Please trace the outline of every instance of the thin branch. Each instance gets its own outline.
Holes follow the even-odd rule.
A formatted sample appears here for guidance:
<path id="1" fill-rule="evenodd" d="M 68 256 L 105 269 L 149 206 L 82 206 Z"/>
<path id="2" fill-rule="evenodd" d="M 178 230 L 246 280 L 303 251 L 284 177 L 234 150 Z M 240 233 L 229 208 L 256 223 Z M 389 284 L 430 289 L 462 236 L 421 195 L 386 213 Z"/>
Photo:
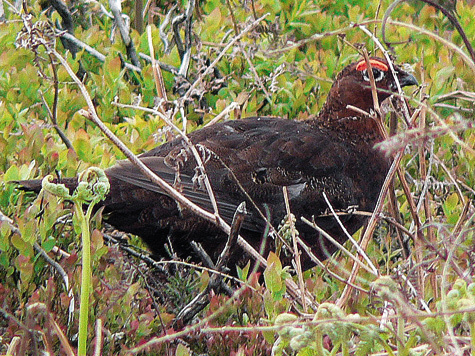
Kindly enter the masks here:
<path id="1" fill-rule="evenodd" d="M 238 205 L 231 224 L 231 230 L 229 234 L 228 239 L 224 248 L 220 255 L 216 264 L 216 269 L 219 271 L 226 266 L 229 259 L 232 248 L 235 246 L 238 236 L 247 213 L 246 206 L 245 202 Z"/>
<path id="2" fill-rule="evenodd" d="M 349 234 L 347 230 L 344 226 L 339 217 L 336 213 L 328 198 L 326 193 L 323 190 L 322 194 L 328 207 L 329 207 L 334 219 L 336 220 L 345 234 L 351 242 L 356 249 L 359 254 L 363 257 L 368 264 L 369 266 L 372 270 L 372 274 L 376 276 L 379 274 L 377 269 L 369 258 L 367 254 L 365 252 L 353 237 Z"/>
<path id="3" fill-rule="evenodd" d="M 66 38 L 70 40 L 82 48 L 91 55 L 98 59 L 99 61 L 104 62 L 106 58 L 106 56 L 101 53 L 85 43 L 81 41 L 72 35 L 68 33 L 61 32 L 59 37 L 63 37 Z M 138 72 L 141 72 L 141 68 L 129 63 L 125 62 L 123 62 L 124 67 L 130 70 Z"/>
<path id="4" fill-rule="evenodd" d="M 165 30 L 166 26 L 170 23 L 171 17 L 178 5 L 174 4 L 165 17 L 164 21 L 163 21 L 159 27 L 159 35 L 164 45 L 164 51 L 165 53 L 169 53 L 171 49 Z"/>
<path id="5" fill-rule="evenodd" d="M 185 17 L 184 21 L 185 25 L 185 36 L 184 51 L 182 59 L 182 63 L 180 67 L 179 74 L 186 78 L 187 76 L 191 59 L 192 39 L 191 40 L 192 32 L 192 21 L 193 13 L 195 6 L 196 0 L 189 0 L 185 13 Z"/>
<path id="6" fill-rule="evenodd" d="M 403 155 L 400 151 L 395 158 L 390 168 L 382 187 L 374 210 L 372 214 L 360 243 L 361 248 L 365 250 L 369 242 L 376 227 L 377 221 L 383 209 L 384 201 L 390 186 L 397 167 Z M 354 263 L 350 278 L 348 280 L 343 292 L 336 303 L 340 307 L 344 305 L 348 299 L 350 295 L 352 287 L 351 286 L 356 278 L 356 275 L 360 265 L 356 263 Z"/>
<path id="7" fill-rule="evenodd" d="M 367 266 L 362 263 L 362 261 L 361 261 L 340 243 L 330 235 L 313 221 L 311 221 L 302 216 L 301 220 L 308 225 L 313 228 L 321 234 L 332 243 L 340 250 L 346 255 L 351 258 L 354 262 L 369 273 L 376 276 L 379 275 L 376 273 Z"/>
<path id="8" fill-rule="evenodd" d="M 293 248 L 292 247 L 296 269 L 301 295 L 305 295 L 305 284 L 303 279 L 303 275 L 300 256 L 300 252 L 298 246 L 297 237 L 297 233 L 295 227 L 295 223 L 293 219 L 293 214 L 291 213 L 288 193 L 287 186 L 282 186 L 286 211 L 288 223 L 289 224 L 292 238 Z M 304 312 L 307 312 L 307 307 L 305 299 L 302 299 L 303 305 L 302 305 Z"/>
<path id="9" fill-rule="evenodd" d="M 53 127 L 56 131 L 59 136 L 68 149 L 73 151 L 74 152 L 75 152 L 74 148 L 72 144 L 64 132 L 61 130 L 57 124 L 53 114 L 49 106 L 44 97 L 43 93 L 39 90 L 40 97 L 51 121 L 52 121 Z"/>
<path id="10" fill-rule="evenodd" d="M 273 103 L 271 102 L 271 96 L 264 85 L 255 68 L 255 67 L 250 58 L 244 47 L 245 46 L 240 46 L 241 52 L 244 56 L 249 65 L 249 67 L 259 87 L 264 93 L 269 104 Z"/>
<path id="11" fill-rule="evenodd" d="M 48 0 L 49 4 L 58 12 L 62 19 L 62 29 L 60 30 L 65 30 L 69 34 L 74 36 L 74 26 L 73 19 L 71 13 L 65 3 L 60 0 Z M 71 52 L 73 58 L 75 58 L 76 54 L 79 50 L 79 48 L 77 44 L 66 37 L 61 36 L 61 41 L 64 47 Z"/>
<path id="12" fill-rule="evenodd" d="M 213 125 L 223 119 L 225 119 L 229 116 L 229 112 L 238 108 L 239 108 L 239 103 L 235 102 L 232 102 L 224 109 L 210 121 L 205 125 L 202 127 L 205 127 Z"/>
<path id="13" fill-rule="evenodd" d="M 171 342 L 172 341 L 184 336 L 193 334 L 195 332 L 200 332 L 202 328 L 206 325 L 212 320 L 228 309 L 230 305 L 240 298 L 247 288 L 244 286 L 238 290 L 224 303 L 215 311 L 213 313 L 194 324 L 174 333 L 165 335 L 160 337 L 155 337 L 143 344 L 129 350 L 124 354 L 129 355 L 135 355 L 143 352 L 153 346 Z"/>
<path id="14" fill-rule="evenodd" d="M 50 108 L 44 97 L 43 92 L 39 91 L 41 99 L 50 119 L 52 123 L 54 128 L 67 148 L 75 152 L 73 145 L 57 124 L 57 107 L 59 92 L 59 81 L 57 75 L 56 65 L 54 61 L 53 55 L 49 54 L 51 62 L 52 69 L 53 75 L 54 95 L 53 104 L 53 109 Z"/>
<path id="15" fill-rule="evenodd" d="M 232 289 L 225 284 L 222 279 L 222 275 L 216 273 L 211 276 L 206 289 L 201 292 L 179 312 L 175 319 L 175 325 L 178 323 L 188 324 L 194 317 L 197 314 L 207 306 L 209 302 L 209 291 L 217 289 L 218 285 L 231 297 L 233 294 Z M 203 255 L 205 260 L 209 260 L 207 263 L 209 267 L 214 269 L 219 272 L 226 267 L 231 251 L 234 246 L 239 234 L 246 213 L 245 202 L 242 202 L 237 208 L 232 222 L 231 229 L 228 239 L 215 265 L 207 253 L 202 249 L 200 245 L 193 241 L 191 242 L 193 247 L 200 250 L 200 254 Z"/>
<path id="16" fill-rule="evenodd" d="M 273 55 L 278 55 L 284 53 L 282 52 L 287 52 L 312 42 L 321 40 L 325 38 L 342 34 L 352 30 L 357 27 L 364 25 L 376 24 L 381 22 L 381 20 L 369 20 L 358 23 L 351 24 L 350 26 L 332 31 L 327 31 L 329 32 L 315 34 L 309 37 L 293 43 L 285 47 L 269 51 L 268 50 L 268 54 Z"/>
<path id="17" fill-rule="evenodd" d="M 160 67 L 162 69 L 166 71 L 171 73 L 176 76 L 177 75 L 179 70 L 175 67 L 171 65 L 155 60 L 155 61 Z M 139 57 L 146 61 L 150 63 L 152 63 L 152 58 L 148 55 L 141 52 L 138 53 Z"/>
<path id="18" fill-rule="evenodd" d="M 134 66 L 141 68 L 141 65 L 136 53 L 134 44 L 129 34 L 129 26 L 126 25 L 122 17 L 120 0 L 109 0 L 109 5 L 114 16 L 114 20 L 118 28 L 119 28 L 122 39 L 126 48 L 128 58 L 129 58 Z"/>
<path id="19" fill-rule="evenodd" d="M 337 274 L 320 260 L 313 252 L 311 249 L 311 247 L 306 244 L 299 236 L 296 236 L 296 239 L 299 244 L 305 252 L 315 264 L 321 268 L 327 273 L 331 276 L 332 276 L 336 279 L 344 283 L 348 283 L 346 279 L 342 277 Z M 360 287 L 355 284 L 351 284 L 351 286 L 357 290 L 361 291 L 365 293 L 370 293 L 366 290 Z M 307 220 L 306 224 L 313 224 L 313 223 Z"/>
<path id="20" fill-rule="evenodd" d="M 146 29 L 151 61 L 152 63 L 152 67 L 157 94 L 158 98 L 162 101 L 159 108 L 164 115 L 167 105 L 167 100 L 168 102 L 166 91 L 162 74 L 160 68 L 157 64 L 157 62 L 155 59 L 151 30 L 151 26 L 149 24 Z"/>
<path id="21" fill-rule="evenodd" d="M 393 64 L 389 54 L 385 49 L 377 37 L 363 25 L 360 25 L 359 28 L 368 35 L 371 39 L 382 52 L 387 62 L 392 74 L 398 90 L 398 97 L 401 102 L 402 106 L 403 114 L 407 122 L 409 120 L 410 116 L 407 102 L 404 99 L 404 92 L 401 86 Z M 381 127 L 382 132 L 384 136 L 382 137 L 387 137 L 386 131 Z"/>
<path id="22" fill-rule="evenodd" d="M 102 343 L 103 339 L 102 332 L 102 320 L 101 318 L 97 318 L 96 322 L 95 331 L 95 341 L 94 352 L 94 356 L 101 356 L 102 352 Z"/>

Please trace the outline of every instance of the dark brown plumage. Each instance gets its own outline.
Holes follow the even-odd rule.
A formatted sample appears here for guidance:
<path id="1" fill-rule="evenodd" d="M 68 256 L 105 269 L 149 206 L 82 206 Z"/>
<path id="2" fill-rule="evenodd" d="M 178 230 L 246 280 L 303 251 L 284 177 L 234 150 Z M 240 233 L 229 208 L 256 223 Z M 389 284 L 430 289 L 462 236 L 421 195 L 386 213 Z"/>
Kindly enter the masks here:
<path id="1" fill-rule="evenodd" d="M 217 199 L 220 215 L 230 223 L 237 206 L 243 201 L 247 202 L 248 213 L 240 234 L 259 250 L 266 223 L 246 197 L 245 190 L 262 212 L 267 215 L 273 226 L 277 227 L 286 214 L 282 186 L 288 187 L 291 210 L 297 218 L 296 226 L 301 236 L 320 258 L 325 258 L 335 250 L 334 246 L 300 220 L 301 216 L 312 219 L 341 243 L 348 239 L 332 217 L 318 217 L 329 209 L 322 195 L 323 190 L 335 209 L 340 211 L 356 206 L 358 210 L 372 211 L 389 167 L 388 158 L 373 147 L 382 140 L 375 120 L 346 107 L 351 104 L 369 113 L 374 107 L 365 60 L 346 66 L 337 77 L 331 89 L 326 102 L 319 115 L 308 120 L 299 122 L 275 117 L 256 117 L 219 123 L 190 133 L 189 138 L 197 147 L 205 163 L 205 168 Z M 210 256 L 216 260 L 228 238 L 212 224 L 177 206 L 176 202 L 140 173 L 138 169 L 128 161 L 122 161 L 105 171 L 111 183 L 111 191 L 103 204 L 106 220 L 118 229 L 140 236 L 156 255 L 166 256 L 164 244 L 172 243 L 172 250 L 185 257 L 193 254 L 190 245 L 191 240 L 201 243 Z M 181 139 L 175 139 L 141 155 L 141 160 L 162 178 L 173 184 L 191 200 L 205 209 L 211 210 L 211 203 L 196 168 L 196 162 L 190 150 Z M 380 102 L 396 91 L 396 84 L 385 60 L 372 57 L 371 62 Z M 346 228 L 351 235 L 363 225 L 364 217 L 349 214 L 341 217 Z M 401 86 L 418 84 L 416 79 L 396 65 L 395 69 Z M 230 262 L 242 264 L 248 259 L 237 246 Z M 19 182 L 26 189 L 39 190 L 39 180 Z M 313 265 L 305 253 L 302 257 L 304 269 Z M 63 181 L 70 187 L 75 186 L 75 178 Z M 269 238 L 267 249 L 272 248 L 273 240 Z"/>

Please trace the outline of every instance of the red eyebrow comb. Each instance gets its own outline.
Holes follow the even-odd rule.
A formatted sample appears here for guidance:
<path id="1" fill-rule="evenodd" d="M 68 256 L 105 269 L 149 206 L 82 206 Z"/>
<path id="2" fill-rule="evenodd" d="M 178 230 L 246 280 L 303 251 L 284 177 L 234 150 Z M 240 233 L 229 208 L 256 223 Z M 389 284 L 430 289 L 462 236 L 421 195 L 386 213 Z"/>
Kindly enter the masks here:
<path id="1" fill-rule="evenodd" d="M 369 61 L 372 67 L 379 69 L 383 71 L 388 71 L 388 66 L 384 63 L 378 60 L 374 59 L 370 59 Z M 365 60 L 364 59 L 359 62 L 358 62 L 356 66 L 356 70 L 361 71 L 367 69 L 367 65 Z"/>

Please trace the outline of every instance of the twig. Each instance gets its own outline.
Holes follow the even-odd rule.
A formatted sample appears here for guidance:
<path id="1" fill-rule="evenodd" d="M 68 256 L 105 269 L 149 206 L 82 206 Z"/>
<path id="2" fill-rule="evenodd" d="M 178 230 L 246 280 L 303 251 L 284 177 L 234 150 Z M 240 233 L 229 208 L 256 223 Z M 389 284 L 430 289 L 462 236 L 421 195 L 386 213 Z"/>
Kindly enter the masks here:
<path id="1" fill-rule="evenodd" d="M 177 68 L 173 66 L 159 61 L 155 59 L 155 61 L 160 67 L 162 69 L 173 74 L 174 76 L 178 75 L 178 70 Z M 146 61 L 150 63 L 152 63 L 152 58 L 148 55 L 141 52 L 138 53 L 139 57 Z"/>
<path id="2" fill-rule="evenodd" d="M 181 130 L 175 125 L 172 122 L 168 117 L 161 112 L 156 110 L 152 111 L 161 118 L 166 124 L 174 129 L 180 136 L 183 140 L 185 144 L 192 152 L 195 159 L 197 163 L 196 169 L 200 172 L 208 194 L 210 199 L 211 204 L 213 208 L 214 213 L 216 217 L 219 215 L 218 205 L 216 200 L 215 195 L 210 182 L 201 156 L 196 147 L 182 130 Z"/>
<path id="3" fill-rule="evenodd" d="M 54 127 L 61 139 L 69 150 L 75 151 L 73 146 L 68 138 L 59 127 L 57 123 L 57 107 L 59 92 L 59 81 L 57 75 L 56 65 L 54 61 L 53 55 L 49 54 L 53 75 L 54 92 L 53 107 L 52 111 L 49 106 L 44 97 L 43 92 L 39 91 L 43 104 Z"/>
<path id="4" fill-rule="evenodd" d="M 380 133 L 383 138 L 387 138 L 387 133 L 383 126 L 382 121 L 382 116 L 378 96 L 377 90 L 371 63 L 369 58 L 368 51 L 364 47 L 362 51 L 366 64 L 367 71 L 370 83 L 373 102 L 374 111 L 376 112 L 376 116 L 377 117 L 373 118 L 376 122 L 378 126 Z M 362 27 L 363 30 L 372 34 L 366 27 Z"/>
<path id="5" fill-rule="evenodd" d="M 142 34 L 144 25 L 144 17 L 142 16 L 143 10 L 143 1 L 135 1 L 134 13 L 135 17 L 134 15 L 135 28 L 139 34 Z"/>
<path id="6" fill-rule="evenodd" d="M 173 328 L 176 329 L 182 328 L 183 326 L 188 324 L 193 318 L 207 306 L 209 302 L 209 291 L 207 287 L 204 291 L 202 291 L 195 297 L 184 307 L 180 311 L 175 318 L 173 322 Z"/>
<path id="7" fill-rule="evenodd" d="M 57 124 L 56 120 L 54 117 L 53 113 L 50 108 L 44 97 L 43 92 L 39 91 L 40 96 L 46 111 L 47 111 L 49 117 L 52 122 L 54 128 L 61 139 L 68 149 L 73 151 L 74 152 L 75 152 L 74 148 L 71 143 L 67 136 L 64 133 L 59 127 Z"/>
<path id="8" fill-rule="evenodd" d="M 441 296 L 440 307 L 441 311 L 445 313 L 448 312 L 447 297 L 448 293 L 447 289 L 449 285 L 448 278 L 450 274 L 449 268 L 452 264 L 456 249 L 459 248 L 463 234 L 458 234 L 455 240 L 449 245 L 448 252 L 445 265 L 444 264 L 442 273 L 440 277 L 441 279 L 440 283 L 441 287 Z M 447 326 L 446 329 L 452 342 L 454 348 L 458 355 L 463 355 L 454 333 L 454 328 L 451 326 L 449 316 L 444 313 L 444 320 Z"/>
<path id="9" fill-rule="evenodd" d="M 91 55 L 98 59 L 99 61 L 104 62 L 106 58 L 107 57 L 92 47 L 81 41 L 75 37 L 68 33 L 61 32 L 59 37 L 63 37 L 68 39 L 76 43 L 78 46 L 82 48 Z M 141 72 L 141 68 L 129 63 L 124 62 L 123 64 L 125 68 L 138 72 Z"/>
<path id="10" fill-rule="evenodd" d="M 330 235 L 324 230 L 315 223 L 315 221 L 310 221 L 304 217 L 302 215 L 301 219 L 302 221 L 313 228 L 321 234 L 327 239 L 335 245 L 340 250 L 354 261 L 356 265 L 363 268 L 364 269 L 369 273 L 376 275 L 373 270 L 372 270 L 367 266 L 362 263 L 358 258 L 349 251 L 341 244 Z"/>
<path id="11" fill-rule="evenodd" d="M 109 0 L 109 5 L 114 16 L 114 20 L 118 27 L 123 41 L 126 47 L 127 55 L 130 60 L 135 67 L 141 68 L 140 62 L 137 56 L 133 42 L 129 34 L 129 29 L 125 27 L 127 26 L 123 20 L 121 12 L 121 7 L 120 0 Z"/>
<path id="12" fill-rule="evenodd" d="M 234 29 L 234 31 L 236 35 L 239 33 L 239 28 L 235 17 L 234 14 L 231 4 L 229 0 L 226 0 L 226 4 L 229 10 L 229 14 L 230 14 Z"/>
<path id="13" fill-rule="evenodd" d="M 58 12 L 62 19 L 62 29 L 60 30 L 65 30 L 69 34 L 74 36 L 74 26 L 73 19 L 71 13 L 66 5 L 60 0 L 48 0 L 49 4 Z M 71 52 L 73 58 L 76 58 L 76 53 L 80 50 L 77 44 L 66 37 L 61 36 L 61 41 L 64 47 Z"/>
<path id="14" fill-rule="evenodd" d="M 221 119 L 229 117 L 228 116 L 230 111 L 234 110 L 239 107 L 239 103 L 235 102 L 232 102 L 224 109 L 210 121 L 205 125 L 203 127 L 211 126 L 212 125 L 220 121 Z"/>
<path id="15" fill-rule="evenodd" d="M 473 114 L 471 115 L 475 114 L 475 110 L 474 109 L 466 108 L 461 106 L 457 106 L 448 104 L 437 103 L 433 105 L 434 107 L 452 109 L 450 110 L 459 111 L 464 113 Z"/>
<path id="16" fill-rule="evenodd" d="M 39 302 L 32 304 L 27 307 L 27 315 L 28 319 L 33 320 L 34 313 L 42 314 L 46 320 L 46 329 L 49 331 L 54 331 L 57 336 L 64 351 L 67 356 L 75 356 L 75 355 L 68 339 L 59 326 L 53 318 L 52 314 L 48 311 L 45 304 Z M 39 355 L 39 352 L 35 353 Z"/>
<path id="17" fill-rule="evenodd" d="M 151 347 L 157 345 L 164 343 L 170 342 L 179 338 L 183 336 L 189 335 L 195 332 L 200 332 L 202 328 L 206 325 L 212 320 L 229 308 L 230 305 L 240 298 L 243 293 L 247 288 L 244 286 L 232 294 L 234 295 L 224 303 L 213 313 L 197 322 L 197 323 L 187 327 L 182 330 L 175 333 L 169 334 L 159 337 L 155 337 L 143 344 L 127 351 L 126 355 L 133 355 L 138 354 Z"/>
<path id="18" fill-rule="evenodd" d="M 299 236 L 296 236 L 296 239 L 299 244 L 312 261 L 321 268 L 327 273 L 332 276 L 336 279 L 344 283 L 348 283 L 346 279 L 342 277 L 337 274 L 326 265 L 312 252 L 311 247 L 306 244 Z M 370 293 L 366 290 L 352 283 L 352 287 L 363 292 L 368 293 Z M 306 224 L 311 224 L 313 223 L 307 220 Z"/>
<path id="19" fill-rule="evenodd" d="M 269 51 L 267 53 L 271 55 L 276 54 L 280 54 L 284 52 L 287 52 L 300 47 L 314 41 L 322 40 L 324 38 L 339 35 L 354 29 L 354 28 L 359 26 L 364 25 L 376 24 L 381 22 L 381 20 L 369 20 L 364 22 L 352 24 L 344 28 L 326 32 L 322 33 L 315 34 L 309 37 L 299 41 L 293 43 L 286 47 L 281 48 Z"/>
<path id="20" fill-rule="evenodd" d="M 377 37 L 363 25 L 358 26 L 362 31 L 366 33 L 382 52 L 387 62 L 392 74 L 398 90 L 398 97 L 401 102 L 402 106 L 403 114 L 407 122 L 410 117 L 409 111 L 407 103 L 404 99 L 404 93 L 400 84 L 399 79 L 395 71 L 394 66 L 388 52 L 385 49 Z M 387 138 L 387 134 L 383 127 L 379 127 L 382 131 L 383 137 Z"/>
<path id="21" fill-rule="evenodd" d="M 165 28 L 170 22 L 170 21 L 172 14 L 175 10 L 178 5 L 174 4 L 165 17 L 164 21 L 163 21 L 159 27 L 159 35 L 164 45 L 164 52 L 168 54 L 171 49 L 165 32 Z"/>
<path id="22" fill-rule="evenodd" d="M 230 256 L 231 249 L 235 246 L 238 237 L 247 212 L 246 207 L 246 203 L 242 201 L 238 206 L 232 220 L 231 229 L 226 244 L 221 253 L 216 264 L 216 268 L 219 272 L 220 270 L 227 265 L 227 262 Z"/>
<path id="23" fill-rule="evenodd" d="M 185 20 L 185 16 L 184 14 L 180 14 L 173 18 L 172 23 L 173 35 L 174 41 L 176 46 L 181 60 L 183 60 L 184 52 L 184 48 L 183 43 L 181 39 L 179 24 L 180 24 Z"/>
<path id="24" fill-rule="evenodd" d="M 149 24 L 146 29 L 152 67 L 157 95 L 161 101 L 161 105 L 159 105 L 159 108 L 164 115 L 167 107 L 167 100 L 168 102 L 166 91 L 162 74 L 160 68 L 157 64 L 154 53 L 153 43 L 151 31 L 151 27 Z"/>
<path id="25" fill-rule="evenodd" d="M 359 254 L 365 259 L 369 266 L 372 270 L 372 274 L 376 276 L 380 275 L 379 274 L 377 269 L 371 261 L 368 256 L 365 252 L 353 237 L 349 234 L 347 230 L 344 226 L 339 217 L 336 213 L 328 198 L 326 193 L 323 190 L 322 194 L 328 207 L 329 207 L 332 214 L 334 218 L 338 223 L 340 226 L 342 230 L 351 242 L 356 249 Z"/>
<path id="26" fill-rule="evenodd" d="M 216 265 L 214 265 L 209 256 L 201 247 L 200 245 L 193 241 L 191 243 L 196 252 L 198 252 L 202 258 L 208 265 L 208 267 L 212 268 L 219 272 L 227 265 L 231 250 L 237 239 L 246 213 L 245 204 L 243 201 L 238 207 L 234 215 L 230 233 L 226 244 L 218 258 Z M 232 290 L 226 285 L 222 279 L 222 275 L 214 273 L 210 278 L 207 288 L 201 292 L 189 303 L 182 309 L 176 317 L 174 323 L 176 327 L 179 323 L 188 324 L 193 319 L 195 315 L 205 308 L 209 301 L 209 292 L 216 289 L 219 285 L 231 297 L 233 293 Z"/>
<path id="27" fill-rule="evenodd" d="M 425 156 L 425 145 L 423 142 L 419 147 L 419 171 L 421 179 L 425 182 L 422 190 L 421 195 L 417 208 L 419 212 L 423 204 L 425 217 L 425 222 L 428 226 L 427 231 L 429 243 L 433 244 L 435 247 L 436 239 L 431 223 L 433 219 L 431 210 L 429 197 L 427 193 L 429 189 L 429 178 L 430 178 L 433 165 L 434 149 L 434 142 L 431 141 L 429 152 L 429 163 L 427 167 Z M 419 122 L 419 128 L 424 130 L 427 126 L 426 119 L 427 107 L 426 105 L 421 105 L 421 112 Z M 434 296 L 435 299 L 438 299 L 438 294 L 437 277 L 435 273 L 430 273 L 429 278 Z M 427 98 L 425 91 L 425 87 L 422 87 L 420 92 L 421 102 L 425 102 Z M 425 293 L 425 288 L 421 284 L 419 290 L 421 294 L 421 306 Z M 421 75 L 424 76 L 424 69 L 422 66 Z"/>
<path id="28" fill-rule="evenodd" d="M 180 75 L 186 78 L 187 76 L 191 59 L 191 55 L 192 43 L 191 39 L 192 29 L 192 19 L 193 13 L 195 6 L 196 0 L 189 0 L 185 13 L 185 19 L 184 17 L 185 27 L 185 37 L 184 52 L 182 58 L 182 63 L 180 67 L 179 74 Z M 174 35 L 179 37 L 179 33 Z"/>
<path id="29" fill-rule="evenodd" d="M 96 321 L 95 334 L 95 339 L 94 356 L 101 356 L 102 348 L 102 338 L 103 340 L 102 333 L 102 319 L 100 318 L 99 317 Z"/>
<path id="30" fill-rule="evenodd" d="M 361 248 L 365 250 L 374 231 L 379 216 L 383 208 L 385 198 L 388 191 L 397 167 L 399 163 L 402 158 L 402 154 L 400 151 L 395 158 L 390 168 L 382 187 L 374 210 L 360 243 Z M 355 263 L 352 270 L 351 275 L 347 282 L 347 284 L 344 289 L 336 304 L 341 307 L 345 304 L 350 295 L 352 287 L 351 286 L 356 278 L 357 272 L 360 266 L 359 264 Z"/>
<path id="31" fill-rule="evenodd" d="M 392 3 L 391 3 L 385 12 L 382 21 L 382 27 L 381 29 L 382 39 L 389 49 L 393 50 L 392 46 L 391 45 L 386 39 L 386 24 L 389 17 L 391 13 L 397 5 L 406 0 L 396 0 Z"/>
<path id="32" fill-rule="evenodd" d="M 289 224 L 292 238 L 293 248 L 292 247 L 296 270 L 301 295 L 305 295 L 305 284 L 303 278 L 300 256 L 300 252 L 298 247 L 297 236 L 294 222 L 292 213 L 291 213 L 287 186 L 282 186 L 286 211 L 288 223 Z M 303 311 L 307 313 L 307 305 L 305 299 L 306 298 L 302 298 L 302 302 Z"/>
<path id="33" fill-rule="evenodd" d="M 411 24 L 388 19 L 387 23 L 397 26 L 405 27 L 411 29 L 417 33 L 426 35 L 438 41 L 447 47 L 455 52 L 460 55 L 461 59 L 470 67 L 473 72 L 475 72 L 475 63 L 460 47 L 446 39 L 430 31 L 423 27 L 421 27 Z"/>
<path id="34" fill-rule="evenodd" d="M 216 270 L 215 264 L 212 259 L 209 255 L 204 249 L 201 244 L 197 242 L 193 240 L 189 242 L 194 252 L 200 259 L 203 264 L 210 269 Z"/>
<path id="35" fill-rule="evenodd" d="M 250 58 L 244 47 L 245 46 L 240 46 L 241 52 L 244 56 L 249 65 L 249 67 L 254 76 L 255 79 L 258 85 L 264 93 L 269 104 L 271 104 L 272 103 L 270 94 L 269 93 L 264 85 L 255 68 L 255 67 Z"/>
<path id="36" fill-rule="evenodd" d="M 121 250 L 123 250 L 129 254 L 143 261 L 148 265 L 154 268 L 158 269 L 159 272 L 169 276 L 167 271 L 162 266 L 172 264 L 180 265 L 204 271 L 206 271 L 210 274 L 219 274 L 223 277 L 230 279 L 237 283 L 244 283 L 237 278 L 230 275 L 223 273 L 217 271 L 213 268 L 178 260 L 162 260 L 158 261 L 151 257 L 149 253 L 142 251 L 138 252 L 135 246 L 131 247 L 107 233 L 103 233 L 104 238 L 108 241 L 117 244 Z M 249 288 L 253 289 L 251 286 L 247 285 Z"/>

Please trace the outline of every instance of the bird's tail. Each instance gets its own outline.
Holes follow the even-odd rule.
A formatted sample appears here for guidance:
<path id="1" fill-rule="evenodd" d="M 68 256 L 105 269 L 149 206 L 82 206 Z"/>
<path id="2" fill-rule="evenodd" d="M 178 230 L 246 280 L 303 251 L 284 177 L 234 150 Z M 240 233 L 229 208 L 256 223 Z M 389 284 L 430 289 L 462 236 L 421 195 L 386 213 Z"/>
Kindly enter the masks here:
<path id="1" fill-rule="evenodd" d="M 18 185 L 18 189 L 26 191 L 31 191 L 37 193 L 39 193 L 42 188 L 42 179 L 36 179 L 32 180 L 28 180 L 14 181 L 10 182 Z M 55 177 L 52 182 L 58 184 L 64 184 L 70 191 L 71 194 L 77 186 L 78 182 L 76 176 L 71 178 L 64 178 L 60 179 Z"/>

